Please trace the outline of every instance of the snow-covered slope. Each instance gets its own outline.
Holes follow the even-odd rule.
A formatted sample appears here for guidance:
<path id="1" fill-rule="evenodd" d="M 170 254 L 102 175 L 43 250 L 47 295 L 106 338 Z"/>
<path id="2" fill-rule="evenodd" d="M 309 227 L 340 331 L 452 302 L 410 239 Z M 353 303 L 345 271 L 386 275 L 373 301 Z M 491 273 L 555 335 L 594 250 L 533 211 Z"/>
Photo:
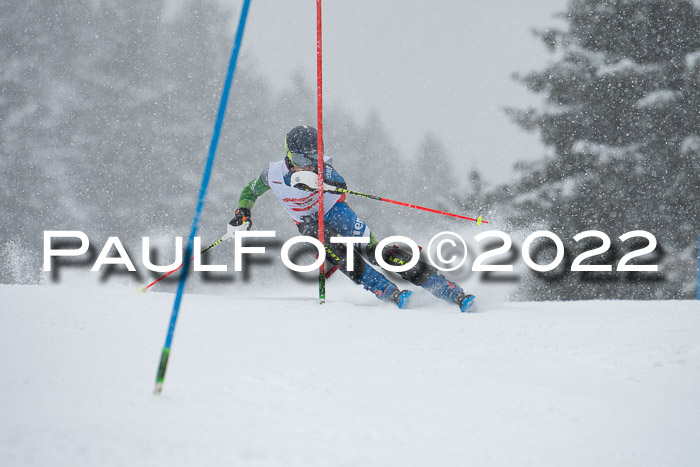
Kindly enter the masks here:
<path id="1" fill-rule="evenodd" d="M 351 285 L 337 284 L 329 292 L 329 302 L 321 307 L 312 298 L 315 289 L 259 291 L 246 286 L 224 296 L 187 295 L 184 299 L 162 396 L 151 393 L 173 301 L 172 293 L 137 294 L 132 287 L 0 286 L 0 465 L 259 466 L 287 466 L 646 465 L 700 465 L 700 302 L 582 302 L 493 304 L 474 314 L 461 314 L 454 308 L 419 299 L 412 310 L 396 310 Z"/>

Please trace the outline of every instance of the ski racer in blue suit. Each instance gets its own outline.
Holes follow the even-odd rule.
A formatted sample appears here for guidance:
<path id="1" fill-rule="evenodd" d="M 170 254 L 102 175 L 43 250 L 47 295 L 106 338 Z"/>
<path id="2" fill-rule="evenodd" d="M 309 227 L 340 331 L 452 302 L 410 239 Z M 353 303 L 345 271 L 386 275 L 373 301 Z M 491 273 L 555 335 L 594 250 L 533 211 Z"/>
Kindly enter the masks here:
<path id="1" fill-rule="evenodd" d="M 243 228 L 250 230 L 252 224 L 251 211 L 256 200 L 263 194 L 271 190 L 285 210 L 296 223 L 300 234 L 318 238 L 317 147 L 317 130 L 309 126 L 297 126 L 286 135 L 285 146 L 286 154 L 284 159 L 270 163 L 257 178 L 248 183 L 242 191 L 237 209 L 227 228 L 230 234 Z M 395 303 L 399 308 L 405 307 L 412 291 L 401 289 L 371 266 L 376 265 L 375 250 L 378 242 L 366 224 L 345 202 L 345 195 L 338 190 L 347 188 L 345 181 L 332 166 L 330 158 L 324 158 L 324 224 L 327 258 L 354 282 L 361 285 L 382 300 Z M 460 286 L 446 279 L 430 264 L 420 260 L 417 264 L 407 271 L 399 273 L 402 278 L 429 291 L 436 297 L 457 305 L 463 312 L 472 309 L 474 296 L 465 293 Z M 330 243 L 330 237 L 367 237 L 368 243 L 362 245 L 356 244 L 352 271 L 347 271 L 346 244 Z M 381 257 L 388 264 L 405 264 L 412 259 L 412 255 L 397 247 L 385 247 Z"/>

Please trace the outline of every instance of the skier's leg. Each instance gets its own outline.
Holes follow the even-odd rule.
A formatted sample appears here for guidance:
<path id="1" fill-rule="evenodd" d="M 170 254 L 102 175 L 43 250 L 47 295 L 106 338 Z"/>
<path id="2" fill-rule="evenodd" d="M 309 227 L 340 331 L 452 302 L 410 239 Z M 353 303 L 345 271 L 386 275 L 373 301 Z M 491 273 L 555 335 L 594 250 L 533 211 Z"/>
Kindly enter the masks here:
<path id="1" fill-rule="evenodd" d="M 397 304 L 398 308 L 403 308 L 412 292 L 407 290 L 401 290 L 392 282 L 369 265 L 357 250 L 353 256 L 353 271 L 348 271 L 348 257 L 345 245 L 336 243 L 330 243 L 329 239 L 335 236 L 341 236 L 332 225 L 324 227 L 325 239 L 324 243 L 328 259 L 334 264 L 338 264 L 340 270 L 354 282 L 362 286 L 367 290 L 371 292 L 379 299 Z M 319 237 L 316 217 L 298 225 L 300 232 L 304 235 Z"/>
<path id="2" fill-rule="evenodd" d="M 399 273 L 402 278 L 429 291 L 435 296 L 448 302 L 457 304 L 462 311 L 466 311 L 473 305 L 474 296 L 466 294 L 460 286 L 448 280 L 438 272 L 436 268 L 421 260 L 415 266 L 407 271 Z M 374 253 L 378 242 L 365 222 L 344 202 L 338 202 L 326 213 L 324 220 L 338 236 L 351 237 L 369 237 L 369 242 L 364 248 L 358 247 L 355 251 L 361 251 L 363 256 L 373 265 L 377 265 Z M 383 249 L 382 258 L 389 264 L 401 265 L 411 260 L 412 255 L 396 247 Z"/>
<path id="3" fill-rule="evenodd" d="M 370 231 L 369 226 L 344 202 L 338 202 L 328 211 L 324 217 L 324 223 L 335 231 L 335 236 L 350 237 L 370 237 Z"/>
<path id="4" fill-rule="evenodd" d="M 458 305 L 462 312 L 468 311 L 473 306 L 474 296 L 464 292 L 463 288 L 454 282 L 450 281 L 437 271 L 435 267 L 419 259 L 416 265 L 410 269 L 399 274 L 402 278 L 431 292 L 435 297 Z M 412 260 L 412 253 L 408 253 L 395 246 L 385 247 L 382 253 L 382 258 L 387 264 L 398 265 L 406 264 Z M 375 253 L 377 242 L 371 240 L 368 252 L 368 257 L 372 264 L 376 264 Z M 371 235 L 372 240 L 375 236 Z"/>

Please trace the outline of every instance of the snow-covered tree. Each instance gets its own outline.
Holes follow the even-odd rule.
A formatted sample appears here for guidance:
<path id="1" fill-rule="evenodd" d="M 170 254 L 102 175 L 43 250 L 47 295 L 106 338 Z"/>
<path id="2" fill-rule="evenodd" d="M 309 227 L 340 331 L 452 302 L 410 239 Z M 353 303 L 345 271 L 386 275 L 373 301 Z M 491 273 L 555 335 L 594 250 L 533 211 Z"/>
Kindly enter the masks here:
<path id="1" fill-rule="evenodd" d="M 554 60 L 545 69 L 517 76 L 531 91 L 542 94 L 545 101 L 538 107 L 524 110 L 510 110 L 516 122 L 524 128 L 540 131 L 542 140 L 552 151 L 544 160 L 522 166 L 521 175 L 513 189 L 513 219 L 517 225 L 528 226 L 534 220 L 572 242 L 571 237 L 582 230 L 599 229 L 614 238 L 627 231 L 642 229 L 654 233 L 669 258 L 665 282 L 648 283 L 646 288 L 633 281 L 620 280 L 620 273 L 598 278 L 611 280 L 590 284 L 571 274 L 565 280 L 542 287 L 552 296 L 568 298 L 589 297 L 688 297 L 693 287 L 692 248 L 700 231 L 700 33 L 700 3 L 688 0 L 572 0 L 563 16 L 568 27 L 537 32 L 554 55 Z M 581 247 L 571 252 L 577 254 L 585 248 Z"/>

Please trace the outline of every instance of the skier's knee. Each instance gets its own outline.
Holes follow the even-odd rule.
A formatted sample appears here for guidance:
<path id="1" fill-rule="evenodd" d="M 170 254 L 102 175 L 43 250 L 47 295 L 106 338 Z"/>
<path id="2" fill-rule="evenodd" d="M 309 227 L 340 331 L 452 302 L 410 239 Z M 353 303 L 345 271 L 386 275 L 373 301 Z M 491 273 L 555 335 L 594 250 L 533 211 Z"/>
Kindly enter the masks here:
<path id="1" fill-rule="evenodd" d="M 354 283 L 360 283 L 360 278 L 367 264 L 357 250 L 353 251 L 352 271 L 348 271 L 348 257 L 346 249 L 344 245 L 335 243 L 330 244 L 325 246 L 327 257 L 333 264 L 337 264 L 342 272 L 351 279 Z"/>
<path id="2" fill-rule="evenodd" d="M 420 259 L 410 270 L 397 273 L 405 280 L 407 280 L 416 285 L 421 286 L 431 276 L 438 270 Z M 385 247 L 382 252 L 382 259 L 388 264 L 394 266 L 400 266 L 408 264 L 413 258 L 412 254 L 401 250 L 398 246 L 394 245 Z M 376 248 L 376 243 L 368 251 L 369 259 L 374 260 L 372 264 L 377 264 L 375 256 Z"/>

